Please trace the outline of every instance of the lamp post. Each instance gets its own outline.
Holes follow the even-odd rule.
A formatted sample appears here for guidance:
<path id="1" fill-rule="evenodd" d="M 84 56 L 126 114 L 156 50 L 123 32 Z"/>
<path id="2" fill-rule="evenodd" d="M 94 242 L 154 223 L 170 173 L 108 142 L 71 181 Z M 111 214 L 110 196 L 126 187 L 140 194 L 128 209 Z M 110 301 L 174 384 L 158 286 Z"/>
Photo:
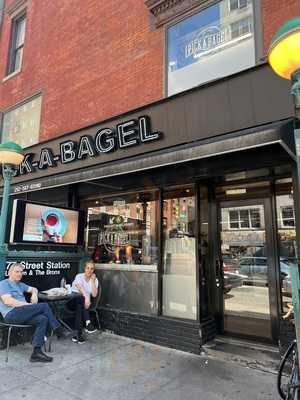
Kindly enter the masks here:
<path id="1" fill-rule="evenodd" d="M 7 142 L 0 145 L 0 162 L 2 165 L 2 172 L 4 183 L 0 219 L 0 280 L 4 278 L 6 265 L 7 250 L 7 246 L 5 243 L 5 239 L 7 219 L 9 199 L 11 179 L 16 175 L 17 171 L 16 167 L 21 164 L 24 158 L 23 151 L 21 147 L 17 144 L 13 142 Z"/>
<path id="2" fill-rule="evenodd" d="M 268 57 L 269 64 L 276 73 L 283 78 L 291 80 L 292 84 L 290 93 L 294 95 L 295 105 L 294 137 L 295 141 L 297 163 L 297 179 L 298 191 L 300 187 L 300 17 L 296 17 L 288 21 L 278 29 L 271 41 Z M 298 359 L 300 364 L 300 288 L 299 261 L 296 266 L 291 268 L 291 281 L 293 301 L 298 352 Z M 297 244 L 298 256 L 298 260 L 300 256 L 300 243 Z"/>

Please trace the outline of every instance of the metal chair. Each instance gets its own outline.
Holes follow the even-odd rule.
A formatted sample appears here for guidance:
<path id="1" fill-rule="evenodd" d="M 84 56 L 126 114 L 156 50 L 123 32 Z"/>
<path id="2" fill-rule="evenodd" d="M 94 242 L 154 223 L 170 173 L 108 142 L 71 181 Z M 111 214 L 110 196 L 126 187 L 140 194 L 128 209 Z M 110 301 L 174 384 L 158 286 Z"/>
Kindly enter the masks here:
<path id="1" fill-rule="evenodd" d="M 101 299 L 101 290 L 99 287 L 98 296 L 97 294 L 96 298 L 92 299 L 92 304 L 88 311 L 94 313 L 96 317 L 98 328 L 100 331 L 101 329 L 101 327 L 97 309 Z M 70 316 L 72 317 L 76 315 L 76 311 L 72 310 L 68 308 L 67 303 L 66 306 L 64 308 L 64 313 L 66 316 Z"/>
<path id="2" fill-rule="evenodd" d="M 5 361 L 8 362 L 8 356 L 10 341 L 11 335 L 13 328 L 27 329 L 33 327 L 33 325 L 27 324 L 19 324 L 5 323 L 3 320 L 2 316 L 0 316 L 0 327 L 8 328 L 7 340 L 6 347 L 6 357 Z M 51 343 L 52 331 L 51 334 L 48 339 L 49 339 L 49 353 L 51 350 Z M 44 344 L 45 352 L 46 350 L 46 344 Z"/>
<path id="3" fill-rule="evenodd" d="M 3 321 L 4 320 L 0 321 L 0 327 L 3 327 L 8 328 L 7 340 L 6 347 L 6 360 L 4 361 L 8 362 L 8 355 L 10 342 L 11 334 L 13 328 L 22 328 L 20 329 L 27 328 L 31 328 L 32 326 L 33 325 L 23 324 L 12 324 L 3 322 Z"/>
<path id="4" fill-rule="evenodd" d="M 98 330 L 101 330 L 101 327 L 98 312 L 98 307 L 100 303 L 101 297 L 101 289 L 99 286 L 98 293 L 98 294 L 96 298 L 92 303 L 93 303 L 89 309 L 88 311 L 94 313 L 96 317 L 98 328 Z"/>

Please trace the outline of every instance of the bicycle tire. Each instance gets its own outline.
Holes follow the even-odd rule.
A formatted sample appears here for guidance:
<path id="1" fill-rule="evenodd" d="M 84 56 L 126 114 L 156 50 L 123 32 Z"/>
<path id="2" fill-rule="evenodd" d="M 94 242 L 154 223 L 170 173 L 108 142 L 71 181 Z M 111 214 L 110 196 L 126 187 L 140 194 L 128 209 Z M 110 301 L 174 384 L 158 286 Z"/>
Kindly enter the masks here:
<path id="1" fill-rule="evenodd" d="M 296 365 L 296 368 L 294 368 L 290 379 L 290 384 L 288 388 L 288 391 L 286 395 L 285 400 L 298 400 L 299 398 L 299 388 L 293 386 L 295 381 L 297 382 L 298 369 Z"/>
<path id="2" fill-rule="evenodd" d="M 289 392 L 285 398 L 285 400 L 300 400 L 300 391 L 298 387 L 289 389 Z"/>
<path id="3" fill-rule="evenodd" d="M 277 378 L 277 389 L 280 396 L 282 400 L 295 400 L 291 397 L 287 397 L 288 394 L 289 396 L 289 393 L 285 393 L 282 389 L 282 374 L 287 360 L 297 344 L 295 340 L 289 345 L 289 346 L 284 355 L 280 363 Z M 291 382 L 292 376 L 294 373 L 294 366 L 292 369 L 292 374 L 290 380 Z M 289 388 L 292 389 L 297 389 L 297 393 L 298 392 L 298 388 Z M 294 364 L 294 359 L 293 362 Z"/>

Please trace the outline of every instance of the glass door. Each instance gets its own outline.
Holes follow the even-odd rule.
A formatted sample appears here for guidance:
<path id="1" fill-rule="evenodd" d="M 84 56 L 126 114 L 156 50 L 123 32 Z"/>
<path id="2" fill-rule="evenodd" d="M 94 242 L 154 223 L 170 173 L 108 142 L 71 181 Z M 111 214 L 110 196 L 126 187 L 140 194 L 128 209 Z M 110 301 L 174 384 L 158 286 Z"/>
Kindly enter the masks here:
<path id="1" fill-rule="evenodd" d="M 244 200 L 237 202 L 223 202 L 220 207 L 220 248 L 221 256 L 218 264 L 217 279 L 221 282 L 220 289 L 223 300 L 223 332 L 242 336 L 263 338 L 267 340 L 272 340 L 270 293 L 270 284 L 275 266 L 270 235 L 268 231 L 268 217 L 266 217 L 266 204 L 265 200 L 257 201 L 249 201 Z"/>

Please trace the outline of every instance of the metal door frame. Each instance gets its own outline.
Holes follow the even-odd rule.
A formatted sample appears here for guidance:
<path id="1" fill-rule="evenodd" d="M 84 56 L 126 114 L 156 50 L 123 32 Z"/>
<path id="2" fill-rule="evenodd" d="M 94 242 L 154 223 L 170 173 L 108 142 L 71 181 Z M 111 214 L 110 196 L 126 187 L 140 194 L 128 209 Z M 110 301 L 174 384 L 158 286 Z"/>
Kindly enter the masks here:
<path id="1" fill-rule="evenodd" d="M 216 278 L 223 279 L 220 275 L 222 258 L 221 257 L 221 209 L 224 208 L 257 205 L 264 205 L 264 212 L 266 239 L 266 244 L 268 251 L 267 253 L 268 263 L 274 267 L 268 269 L 269 299 L 270 309 L 270 325 L 272 340 L 276 344 L 279 335 L 280 297 L 280 284 L 279 286 L 280 268 L 278 254 L 277 240 L 276 236 L 277 226 L 275 206 L 273 197 L 262 197 L 248 199 L 226 200 L 216 203 L 216 214 L 217 224 L 216 235 L 214 235 L 216 242 L 215 250 L 217 255 L 214 257 L 215 263 Z M 216 308 L 214 312 L 217 319 L 217 324 L 219 333 L 224 333 L 224 299 L 222 285 L 218 288 L 217 288 L 215 283 L 215 297 L 217 301 L 215 302 Z"/>

